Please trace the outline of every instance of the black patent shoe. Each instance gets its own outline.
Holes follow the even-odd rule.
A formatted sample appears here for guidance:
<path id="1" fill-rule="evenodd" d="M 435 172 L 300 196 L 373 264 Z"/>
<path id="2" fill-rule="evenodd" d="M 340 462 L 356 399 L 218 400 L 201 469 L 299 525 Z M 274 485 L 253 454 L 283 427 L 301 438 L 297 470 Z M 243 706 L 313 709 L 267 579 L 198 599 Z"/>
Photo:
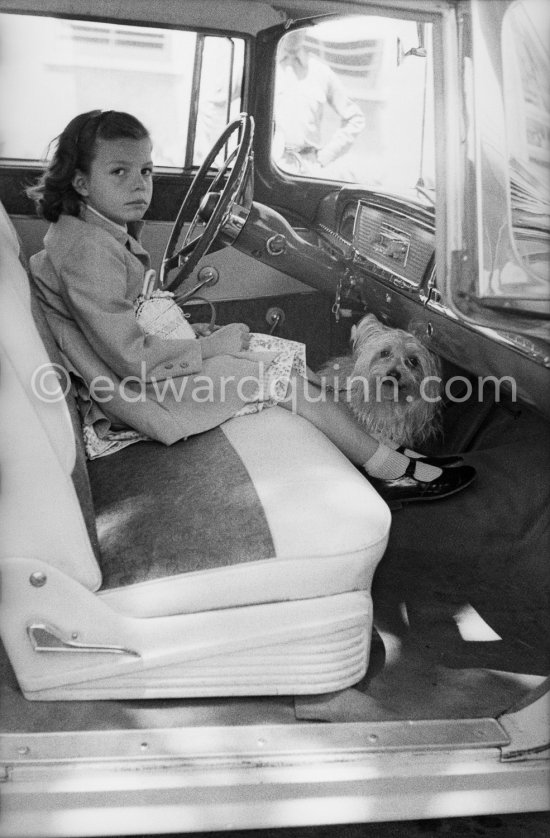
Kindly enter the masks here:
<path id="1" fill-rule="evenodd" d="M 368 477 L 369 481 L 382 497 L 391 507 L 396 508 L 401 504 L 412 502 L 439 500 L 454 494 L 467 487 L 476 478 L 476 470 L 468 464 L 449 469 L 443 469 L 440 476 L 430 481 L 422 481 L 414 476 L 416 460 L 411 459 L 405 473 L 401 477 L 390 480 L 385 480 Z"/>
<path id="2" fill-rule="evenodd" d="M 442 468 L 453 466 L 463 462 L 463 458 L 459 455 L 455 455 L 427 456 L 421 455 L 417 458 L 408 458 L 412 460 L 416 459 L 426 464 Z M 398 453 L 408 456 L 405 452 L 406 446 L 400 446 L 396 449 Z"/>

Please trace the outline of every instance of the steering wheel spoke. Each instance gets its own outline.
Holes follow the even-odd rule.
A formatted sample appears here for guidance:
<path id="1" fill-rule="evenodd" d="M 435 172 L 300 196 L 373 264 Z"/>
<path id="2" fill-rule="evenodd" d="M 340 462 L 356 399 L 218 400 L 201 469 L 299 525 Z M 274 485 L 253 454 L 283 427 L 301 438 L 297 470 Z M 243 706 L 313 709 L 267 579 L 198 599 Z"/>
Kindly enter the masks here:
<path id="1" fill-rule="evenodd" d="M 160 273 L 160 286 L 167 290 L 175 291 L 193 271 L 199 261 L 208 251 L 215 240 L 219 241 L 220 232 L 224 232 L 224 245 L 231 244 L 242 227 L 241 223 L 231 225 L 232 211 L 239 195 L 239 205 L 237 209 L 240 218 L 249 212 L 252 204 L 252 189 L 243 189 L 243 184 L 252 183 L 252 146 L 254 127 L 253 118 L 242 113 L 239 118 L 228 125 L 214 144 L 197 173 L 183 201 L 174 224 L 163 256 Z M 209 186 L 207 180 L 209 172 L 216 157 L 237 131 L 238 135 L 237 146 L 229 155 Z M 188 229 L 185 234 L 182 247 L 177 251 L 181 231 L 190 212 L 198 204 L 199 208 L 195 213 Z M 191 239 L 199 221 L 205 221 L 205 227 L 199 235 Z M 169 280 L 167 275 L 176 268 L 180 268 L 175 277 Z M 247 193 L 245 199 L 241 192 Z"/>
<path id="2" fill-rule="evenodd" d="M 196 229 L 202 220 L 200 208 L 195 214 L 185 234 L 182 246 L 179 251 L 179 254 L 187 250 L 188 246 L 194 247 L 200 238 L 202 234 L 192 237 Z"/>

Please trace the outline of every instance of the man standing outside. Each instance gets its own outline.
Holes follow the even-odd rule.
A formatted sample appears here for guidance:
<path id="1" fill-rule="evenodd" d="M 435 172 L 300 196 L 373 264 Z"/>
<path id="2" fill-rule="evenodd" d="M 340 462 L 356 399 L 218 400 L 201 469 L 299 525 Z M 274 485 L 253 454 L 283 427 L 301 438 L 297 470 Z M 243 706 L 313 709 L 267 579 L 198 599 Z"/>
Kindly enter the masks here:
<path id="1" fill-rule="evenodd" d="M 275 97 L 275 123 L 274 156 L 281 168 L 294 173 L 337 179 L 346 179 L 345 165 L 335 163 L 352 147 L 357 135 L 364 129 L 365 121 L 361 108 L 350 98 L 338 77 L 327 64 L 308 52 L 305 46 L 305 29 L 293 31 L 285 36 L 279 45 L 278 66 Z M 339 118 L 339 127 L 327 138 L 322 137 L 323 117 L 327 104 Z"/>

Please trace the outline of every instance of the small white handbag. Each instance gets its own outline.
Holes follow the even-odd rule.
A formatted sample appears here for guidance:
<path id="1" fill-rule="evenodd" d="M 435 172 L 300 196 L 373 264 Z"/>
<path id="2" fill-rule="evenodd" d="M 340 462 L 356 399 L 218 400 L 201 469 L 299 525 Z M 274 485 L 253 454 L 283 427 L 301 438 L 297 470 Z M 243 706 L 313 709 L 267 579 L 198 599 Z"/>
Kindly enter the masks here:
<path id="1" fill-rule="evenodd" d="M 196 335 L 185 314 L 176 303 L 172 292 L 159 290 L 152 290 L 157 273 L 153 269 L 146 271 L 142 293 L 137 298 L 134 305 L 136 318 L 140 326 L 148 333 L 157 335 L 169 339 L 195 339 Z"/>

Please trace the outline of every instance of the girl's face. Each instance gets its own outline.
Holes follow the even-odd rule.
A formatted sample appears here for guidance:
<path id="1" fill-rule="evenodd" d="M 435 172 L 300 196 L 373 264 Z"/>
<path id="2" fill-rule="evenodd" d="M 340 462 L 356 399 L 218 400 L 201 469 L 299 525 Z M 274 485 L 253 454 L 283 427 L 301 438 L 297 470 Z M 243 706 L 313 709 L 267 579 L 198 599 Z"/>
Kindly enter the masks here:
<path id="1" fill-rule="evenodd" d="M 114 222 L 125 226 L 128 222 L 140 220 L 146 212 L 152 198 L 153 180 L 152 182 L 153 166 L 151 159 L 152 148 L 150 138 L 130 139 L 98 140 L 96 144 L 96 152 L 88 174 L 77 171 L 73 179 L 73 185 L 77 192 L 85 198 L 87 204 Z"/>

